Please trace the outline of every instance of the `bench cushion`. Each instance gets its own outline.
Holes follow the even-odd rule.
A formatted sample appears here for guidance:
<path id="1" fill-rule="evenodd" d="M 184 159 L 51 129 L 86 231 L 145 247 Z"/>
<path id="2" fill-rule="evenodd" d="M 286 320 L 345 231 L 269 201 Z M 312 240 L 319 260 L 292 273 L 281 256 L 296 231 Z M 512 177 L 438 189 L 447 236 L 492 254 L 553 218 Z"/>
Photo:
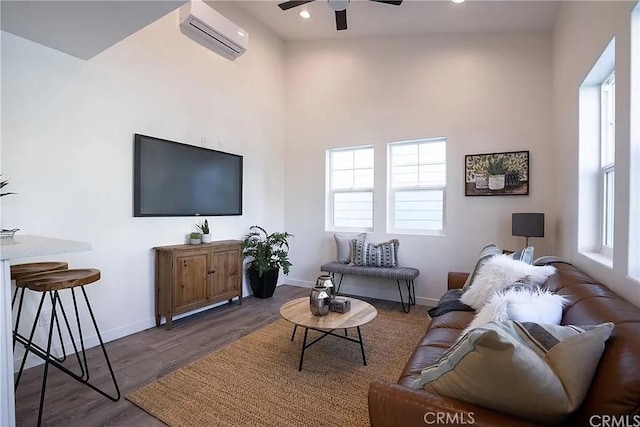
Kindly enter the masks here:
<path id="1" fill-rule="evenodd" d="M 358 266 L 354 266 L 335 262 L 332 262 L 321 265 L 321 271 L 336 273 L 373 277 L 396 280 L 414 280 L 419 274 L 419 270 L 415 268 L 407 267 L 388 268 L 384 267 Z"/>

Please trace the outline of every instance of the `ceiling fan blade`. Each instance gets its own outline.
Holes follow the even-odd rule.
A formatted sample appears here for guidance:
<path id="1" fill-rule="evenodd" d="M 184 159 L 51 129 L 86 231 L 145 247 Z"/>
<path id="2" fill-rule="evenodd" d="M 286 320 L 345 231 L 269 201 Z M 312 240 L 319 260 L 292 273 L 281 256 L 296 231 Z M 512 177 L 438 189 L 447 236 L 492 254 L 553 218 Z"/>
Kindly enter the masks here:
<path id="1" fill-rule="evenodd" d="M 369 0 L 371 1 L 388 4 L 391 5 L 398 6 L 402 4 L 403 0 Z"/>
<path id="2" fill-rule="evenodd" d="M 282 9 L 280 10 L 285 10 L 309 3 L 316 0 L 291 0 L 293 1 L 288 1 L 278 4 L 278 6 Z"/>
<path id="3" fill-rule="evenodd" d="M 345 10 L 339 11 L 335 11 L 336 24 L 336 28 L 338 31 L 347 29 L 347 15 L 346 8 Z"/>

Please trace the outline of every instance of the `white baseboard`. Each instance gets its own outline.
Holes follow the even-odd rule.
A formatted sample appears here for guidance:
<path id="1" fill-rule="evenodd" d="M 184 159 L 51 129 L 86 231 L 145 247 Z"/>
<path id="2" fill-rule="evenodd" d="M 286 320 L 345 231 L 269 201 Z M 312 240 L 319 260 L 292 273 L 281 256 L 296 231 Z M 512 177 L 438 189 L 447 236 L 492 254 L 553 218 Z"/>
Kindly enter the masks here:
<path id="1" fill-rule="evenodd" d="M 155 318 L 140 321 L 106 331 L 101 331 L 101 336 L 104 343 L 106 343 L 141 331 L 155 326 Z M 84 342 L 85 350 L 99 345 L 99 339 L 90 321 L 89 324 L 83 325 L 83 331 L 88 329 L 94 332 L 90 335 L 84 335 Z M 14 372 L 18 371 L 24 354 L 23 347 L 17 344 L 14 354 Z M 25 369 L 45 363 L 42 359 L 30 353 L 25 364 Z M 58 357 L 62 357 L 62 347 L 57 340 L 57 332 L 54 332 L 52 354 Z M 73 354 L 73 346 L 70 340 L 64 342 L 64 346 L 67 351 L 67 355 Z M 76 340 L 76 346 L 80 352 L 80 343 Z M 47 343 L 37 343 L 45 347 Z"/>

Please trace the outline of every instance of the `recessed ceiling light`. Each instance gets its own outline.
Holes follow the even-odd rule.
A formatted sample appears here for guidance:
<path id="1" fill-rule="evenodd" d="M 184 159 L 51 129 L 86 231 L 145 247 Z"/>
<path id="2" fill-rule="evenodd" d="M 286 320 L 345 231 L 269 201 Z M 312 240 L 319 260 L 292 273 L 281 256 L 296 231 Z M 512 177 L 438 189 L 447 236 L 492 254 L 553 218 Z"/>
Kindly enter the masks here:
<path id="1" fill-rule="evenodd" d="M 299 14 L 302 18 L 309 19 L 311 17 L 310 13 L 306 10 L 302 10 Z"/>
<path id="2" fill-rule="evenodd" d="M 242 37 L 246 36 L 245 35 L 245 33 L 241 31 L 237 31 L 237 34 Z"/>
<path id="3" fill-rule="evenodd" d="M 457 3 L 462 3 L 466 0 L 452 0 L 452 2 Z"/>

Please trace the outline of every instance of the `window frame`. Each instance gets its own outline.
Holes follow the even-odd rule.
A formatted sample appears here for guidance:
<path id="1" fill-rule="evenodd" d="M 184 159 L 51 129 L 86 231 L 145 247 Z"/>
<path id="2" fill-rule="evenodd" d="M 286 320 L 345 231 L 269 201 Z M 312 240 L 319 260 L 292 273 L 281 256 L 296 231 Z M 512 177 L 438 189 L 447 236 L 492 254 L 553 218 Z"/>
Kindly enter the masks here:
<path id="1" fill-rule="evenodd" d="M 421 235 L 444 236 L 446 231 L 447 169 L 447 137 L 429 137 L 414 140 L 400 141 L 396 141 L 387 143 L 387 228 L 387 233 L 392 234 L 408 234 Z M 404 145 L 418 145 L 426 143 L 440 143 L 444 142 L 445 153 L 443 162 L 425 162 L 421 163 L 419 158 L 417 161 L 418 171 L 421 165 L 429 165 L 440 164 L 444 165 L 445 171 L 444 170 L 445 177 L 442 185 L 420 185 L 418 177 L 418 184 L 399 186 L 395 188 L 392 181 L 393 171 L 393 162 L 392 153 L 393 147 Z M 396 212 L 395 209 L 395 196 L 398 191 L 419 190 L 427 191 L 440 190 L 442 193 L 442 228 L 438 230 L 432 229 L 398 228 L 395 225 Z"/>
<path id="2" fill-rule="evenodd" d="M 600 104 L 599 109 L 601 130 L 600 135 L 600 186 L 599 190 L 600 200 L 600 252 L 609 258 L 613 257 L 615 222 L 615 103 L 615 68 L 600 85 Z M 610 96 L 605 96 L 606 86 L 612 87 Z"/>
<path id="3" fill-rule="evenodd" d="M 375 150 L 373 145 L 356 146 L 336 148 L 326 150 L 326 186 L 325 209 L 325 231 L 365 232 L 373 232 L 375 208 L 374 210 L 375 196 L 374 190 L 375 188 Z M 333 154 L 339 152 L 354 151 L 354 164 L 355 162 L 355 152 L 362 150 L 371 150 L 373 157 L 373 164 L 372 168 L 373 174 L 373 179 L 371 187 L 358 187 L 335 189 L 333 187 L 334 176 L 333 175 Z M 371 227 L 347 227 L 335 225 L 335 194 L 347 194 L 350 193 L 371 193 Z M 354 166 L 351 170 L 354 172 L 359 169 Z"/>

